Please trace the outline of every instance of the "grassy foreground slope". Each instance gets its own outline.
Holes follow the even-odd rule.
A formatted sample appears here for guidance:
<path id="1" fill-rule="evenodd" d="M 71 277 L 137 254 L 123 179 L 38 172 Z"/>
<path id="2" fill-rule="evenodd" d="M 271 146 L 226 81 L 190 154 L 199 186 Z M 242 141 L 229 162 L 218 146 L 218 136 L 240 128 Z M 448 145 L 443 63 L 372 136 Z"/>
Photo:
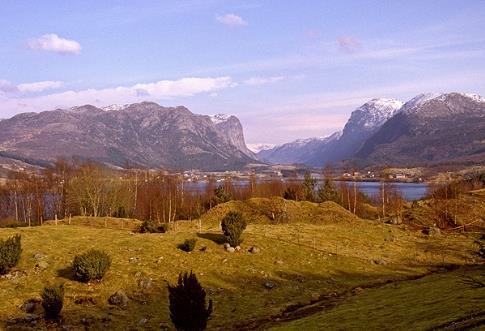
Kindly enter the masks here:
<path id="1" fill-rule="evenodd" d="M 270 330 L 355 330 L 360 329 L 364 326 L 371 330 L 383 330 L 392 328 L 394 330 L 427 330 L 431 329 L 452 330 L 485 329 L 485 288 L 477 288 L 467 282 L 468 277 L 485 282 L 484 267 L 468 267 L 446 273 L 438 273 L 416 280 L 412 280 L 395 283 L 376 288 L 365 289 L 352 293 L 330 307 L 325 307 L 319 312 L 303 318 L 289 322 L 283 322 L 276 326 L 270 328 Z"/>
<path id="2" fill-rule="evenodd" d="M 88 226 L 88 222 L 55 225 L 51 223 L 40 227 L 9 229 L 0 229 L 0 239 L 21 233 L 23 250 L 21 261 L 10 277 L 0 278 L 0 328 L 33 327 L 39 329 L 47 328 L 42 318 L 32 322 L 19 307 L 27 300 L 39 297 L 44 284 L 65 284 L 66 299 L 62 322 L 49 328 L 68 326 L 72 329 L 158 329 L 162 326 L 172 328 L 169 318 L 167 284 L 175 282 L 179 272 L 193 270 L 213 300 L 215 309 L 208 329 L 248 329 L 272 320 L 282 312 L 296 306 L 304 306 L 324 300 L 327 295 L 360 287 L 375 286 L 391 280 L 401 280 L 425 274 L 446 264 L 477 263 L 476 248 L 472 238 L 460 234 L 431 237 L 399 227 L 360 220 L 353 217 L 341 222 L 324 219 L 316 225 L 305 221 L 288 224 L 270 225 L 262 223 L 250 223 L 245 233 L 241 251 L 229 254 L 221 246 L 223 238 L 218 227 L 218 217 L 203 220 L 201 231 L 197 232 L 197 222 L 181 222 L 176 231 L 163 234 L 134 234 L 127 230 L 103 228 L 104 220 L 94 219 L 95 227 Z M 90 248 L 103 249 L 111 255 L 113 260 L 111 268 L 100 283 L 84 284 L 73 280 L 69 267 L 75 255 Z M 108 305 L 108 298 L 120 289 L 126 292 L 130 300 L 125 308 Z M 197 249 L 189 254 L 176 247 L 188 238 L 197 238 Z M 253 254 L 247 251 L 252 246 L 261 247 L 261 253 Z M 325 208 L 320 206 L 319 213 L 325 213 Z"/>

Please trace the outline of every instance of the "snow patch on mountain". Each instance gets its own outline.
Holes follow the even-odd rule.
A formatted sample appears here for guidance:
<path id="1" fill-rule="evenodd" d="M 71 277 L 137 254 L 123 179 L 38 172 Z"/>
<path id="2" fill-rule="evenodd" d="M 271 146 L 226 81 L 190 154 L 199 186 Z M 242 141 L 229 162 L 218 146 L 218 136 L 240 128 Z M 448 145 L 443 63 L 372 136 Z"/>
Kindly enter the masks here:
<path id="1" fill-rule="evenodd" d="M 276 146 L 275 144 L 263 143 L 257 143 L 255 144 L 247 144 L 248 149 L 255 153 L 257 153 L 264 150 L 269 150 L 275 147 Z"/>
<path id="2" fill-rule="evenodd" d="M 380 126 L 403 106 L 404 102 L 394 99 L 377 98 L 369 101 L 360 107 L 353 111 L 347 124 L 346 125 L 346 131 L 353 131 L 362 129 L 369 130 Z"/>
<path id="3" fill-rule="evenodd" d="M 121 111 L 126 109 L 131 105 L 129 104 L 114 104 L 100 108 L 106 111 Z"/>
<path id="4" fill-rule="evenodd" d="M 211 120 L 214 124 L 218 124 L 228 121 L 231 116 L 232 115 L 222 114 L 217 114 L 213 115 L 209 115 L 209 116 Z"/>

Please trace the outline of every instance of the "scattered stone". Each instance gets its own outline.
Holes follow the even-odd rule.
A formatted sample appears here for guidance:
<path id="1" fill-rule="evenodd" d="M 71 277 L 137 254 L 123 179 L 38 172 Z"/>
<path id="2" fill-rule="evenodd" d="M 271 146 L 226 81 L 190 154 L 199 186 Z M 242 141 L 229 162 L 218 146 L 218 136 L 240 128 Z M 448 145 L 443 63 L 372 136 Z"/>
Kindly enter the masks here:
<path id="1" fill-rule="evenodd" d="M 235 248 L 233 247 L 229 247 L 225 250 L 230 253 L 234 253 L 235 252 Z"/>
<path id="2" fill-rule="evenodd" d="M 161 264 L 162 263 L 164 259 L 162 255 L 161 257 L 158 258 L 156 262 L 157 264 Z"/>
<path id="3" fill-rule="evenodd" d="M 108 301 L 111 305 L 121 306 L 125 306 L 127 305 L 129 300 L 127 295 L 126 295 L 124 291 L 120 290 L 119 290 L 112 295 L 111 295 Z"/>
<path id="4" fill-rule="evenodd" d="M 15 280 L 22 277 L 24 277 L 28 274 L 24 271 L 18 270 L 16 270 L 4 275 L 2 275 L 1 274 L 0 279 L 13 280 Z"/>
<path id="5" fill-rule="evenodd" d="M 485 246 L 481 246 L 483 247 L 480 247 L 478 254 L 480 257 L 485 258 Z"/>
<path id="6" fill-rule="evenodd" d="M 139 320 L 138 323 L 139 326 L 143 326 L 146 325 L 147 321 L 148 323 L 148 319 L 147 318 L 143 318 Z"/>
<path id="7" fill-rule="evenodd" d="M 241 247 L 239 245 L 235 247 L 236 252 L 237 251 L 240 251 L 241 249 Z"/>
<path id="8" fill-rule="evenodd" d="M 441 234 L 441 230 L 437 227 L 433 226 L 434 227 L 427 227 L 422 230 L 422 233 L 429 236 L 433 237 L 434 236 L 439 236 Z"/>
<path id="9" fill-rule="evenodd" d="M 136 277 L 134 278 L 138 278 L 142 276 L 142 273 L 139 271 L 137 271 L 134 276 Z"/>
<path id="10" fill-rule="evenodd" d="M 357 295 L 363 292 L 363 289 L 360 287 L 355 288 L 353 290 L 353 294 Z"/>
<path id="11" fill-rule="evenodd" d="M 138 286 L 143 289 L 150 289 L 152 287 L 153 281 L 151 278 L 143 278 L 138 282 Z"/>
<path id="12" fill-rule="evenodd" d="M 379 265 L 387 265 L 387 262 L 385 260 L 381 259 L 376 259 L 378 260 L 373 260 L 373 263 Z"/>
<path id="13" fill-rule="evenodd" d="M 41 300 L 39 299 L 34 298 L 26 301 L 20 306 L 20 309 L 25 312 L 30 314 L 35 312 L 36 310 L 41 308 Z"/>
<path id="14" fill-rule="evenodd" d="M 250 253 L 255 254 L 262 252 L 260 251 L 262 250 L 258 247 L 254 246 L 252 246 L 249 250 Z"/>
<path id="15" fill-rule="evenodd" d="M 224 258 L 222 261 L 222 263 L 226 263 L 228 261 L 227 258 Z"/>
<path id="16" fill-rule="evenodd" d="M 230 247 L 231 247 L 229 243 L 224 243 L 223 246 L 226 250 Z"/>
<path id="17" fill-rule="evenodd" d="M 132 257 L 130 258 L 129 259 L 129 263 L 137 263 L 139 262 L 139 258 L 137 257 Z"/>
<path id="18" fill-rule="evenodd" d="M 83 296 L 75 299 L 74 303 L 80 305 L 86 306 L 87 305 L 96 305 L 96 302 L 95 298 L 88 296 Z"/>
<path id="19" fill-rule="evenodd" d="M 276 284 L 274 282 L 268 281 L 264 283 L 264 286 L 265 288 L 270 290 L 276 287 Z"/>
<path id="20" fill-rule="evenodd" d="M 46 270 L 49 266 L 49 264 L 45 261 L 40 261 L 36 264 L 35 268 L 40 271 L 42 271 Z"/>
<path id="21" fill-rule="evenodd" d="M 402 224 L 402 218 L 399 216 L 397 215 L 393 215 L 395 216 L 391 216 L 384 220 L 385 223 L 394 225 L 398 225 Z"/>
<path id="22" fill-rule="evenodd" d="M 39 253 L 34 254 L 33 257 L 36 261 L 38 261 L 46 257 L 45 256 L 43 253 L 37 252 Z"/>
<path id="23" fill-rule="evenodd" d="M 284 262 L 281 260 L 277 260 L 273 263 L 275 264 L 282 265 Z"/>

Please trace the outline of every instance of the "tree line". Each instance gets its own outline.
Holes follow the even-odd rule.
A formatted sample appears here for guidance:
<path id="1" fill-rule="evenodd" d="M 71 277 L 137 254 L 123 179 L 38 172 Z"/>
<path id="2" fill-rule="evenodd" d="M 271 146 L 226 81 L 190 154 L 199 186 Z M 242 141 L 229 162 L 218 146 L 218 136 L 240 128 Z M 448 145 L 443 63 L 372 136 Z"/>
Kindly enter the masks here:
<path id="1" fill-rule="evenodd" d="M 368 217 L 366 207 L 372 204 L 381 206 L 383 215 L 395 212 L 402 203 L 402 198 L 390 183 L 383 183 L 381 195 L 377 200 L 373 200 L 359 191 L 356 183 L 333 182 L 327 174 L 321 185 L 307 173 L 303 181 L 274 179 L 270 180 L 259 180 L 253 174 L 244 185 L 238 185 L 230 176 L 219 182 L 213 177 L 209 176 L 201 189 L 187 188 L 182 174 L 172 174 L 160 171 L 135 170 L 117 170 L 92 162 L 76 163 L 59 159 L 53 166 L 38 173 L 12 172 L 8 177 L 6 184 L 0 187 L 0 219 L 4 224 L 41 225 L 45 220 L 60 219 L 76 216 L 135 218 L 141 220 L 153 220 L 159 223 L 171 223 L 177 220 L 187 220 L 196 219 L 215 205 L 232 200 L 244 200 L 254 197 L 268 198 L 275 197 L 316 202 L 334 201 L 353 213 L 363 217 Z"/>

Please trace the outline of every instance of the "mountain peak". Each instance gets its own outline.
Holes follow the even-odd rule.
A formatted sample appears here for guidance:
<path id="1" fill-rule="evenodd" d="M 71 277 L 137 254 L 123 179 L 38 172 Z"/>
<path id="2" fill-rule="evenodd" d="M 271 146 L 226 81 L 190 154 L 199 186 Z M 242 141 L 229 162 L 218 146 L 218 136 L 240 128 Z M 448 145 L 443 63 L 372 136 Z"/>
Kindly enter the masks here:
<path id="1" fill-rule="evenodd" d="M 354 131 L 363 129 L 366 130 L 371 130 L 383 124 L 388 119 L 393 116 L 395 112 L 403 106 L 403 102 L 395 99 L 377 98 L 369 101 L 353 111 L 348 122 L 345 127 L 344 131 Z"/>

